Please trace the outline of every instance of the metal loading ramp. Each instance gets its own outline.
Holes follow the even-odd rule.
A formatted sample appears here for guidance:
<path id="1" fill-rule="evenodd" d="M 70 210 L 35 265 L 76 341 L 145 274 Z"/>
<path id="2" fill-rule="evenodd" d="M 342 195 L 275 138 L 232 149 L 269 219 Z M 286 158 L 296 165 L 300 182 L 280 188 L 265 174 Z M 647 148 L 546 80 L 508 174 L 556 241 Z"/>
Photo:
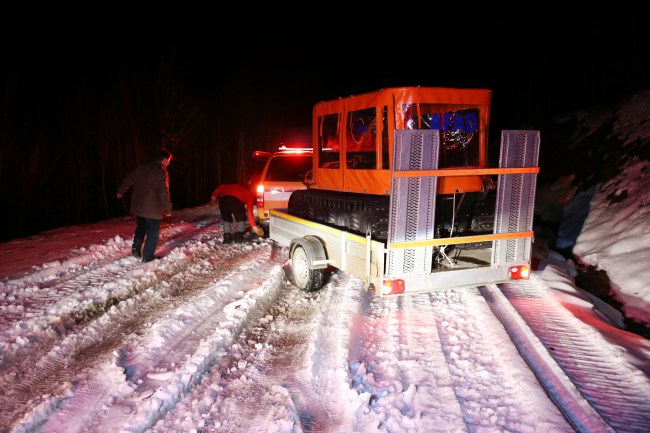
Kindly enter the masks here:
<path id="1" fill-rule="evenodd" d="M 390 204 L 388 243 L 434 239 L 437 182 L 438 178 L 434 176 L 422 177 L 397 178 L 393 176 Z M 439 131 L 435 130 L 395 130 L 394 171 L 433 170 L 438 168 L 439 148 Z M 415 273 L 430 273 L 432 265 L 433 246 L 389 250 L 386 267 L 388 274 Z"/>
<path id="2" fill-rule="evenodd" d="M 395 150 L 390 202 L 388 244 L 386 259 L 386 275 L 422 274 L 432 274 L 432 264 L 435 246 L 426 243 L 435 239 L 437 175 L 395 176 L 401 171 L 425 171 L 438 169 L 440 143 L 438 130 L 397 130 L 395 134 Z M 498 173 L 494 234 L 503 234 L 532 231 L 533 210 L 537 173 Z M 528 168 L 537 166 L 540 140 L 540 131 L 508 130 L 502 132 L 501 140 L 500 169 Z M 495 240 L 491 242 L 492 248 L 488 252 L 484 267 L 501 268 L 511 264 L 526 263 L 530 261 L 533 240 L 529 237 L 517 237 L 510 239 Z M 391 243 L 414 242 L 423 242 L 413 247 L 391 248 Z M 493 271 L 485 281 L 498 279 Z M 492 169 L 492 174 L 497 174 L 498 170 Z"/>
<path id="3" fill-rule="evenodd" d="M 505 233 L 529 231 L 533 229 L 533 216 L 537 173 L 528 173 L 526 174 L 502 174 L 498 175 L 496 208 L 495 217 L 495 233 Z M 515 168 L 534 167 L 538 165 L 540 138 L 540 131 L 512 130 L 503 130 L 501 137 L 501 150 L 499 164 L 500 168 Z M 494 241 L 492 261 L 492 265 L 506 265 L 514 262 L 529 261 L 532 253 L 532 238 L 518 238 L 516 239 L 498 240 Z"/>

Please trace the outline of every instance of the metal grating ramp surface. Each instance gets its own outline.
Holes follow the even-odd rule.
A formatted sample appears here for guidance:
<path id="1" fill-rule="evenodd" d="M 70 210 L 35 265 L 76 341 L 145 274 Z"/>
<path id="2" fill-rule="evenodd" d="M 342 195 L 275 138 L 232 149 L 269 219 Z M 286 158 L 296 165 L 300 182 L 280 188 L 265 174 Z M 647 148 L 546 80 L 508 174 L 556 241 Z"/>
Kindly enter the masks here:
<path id="1" fill-rule="evenodd" d="M 502 174 L 498 176 L 498 184 L 495 223 L 495 233 L 500 233 L 531 231 L 533 226 L 533 209 L 537 176 L 536 172 L 526 174 Z M 538 163 L 540 140 L 540 132 L 535 130 L 503 130 L 501 138 L 500 168 L 517 168 L 536 167 Z M 492 263 L 496 265 L 504 265 L 515 262 L 529 261 L 532 253 L 532 240 L 528 238 L 513 239 L 494 241 Z"/>
<path id="2" fill-rule="evenodd" d="M 430 176 L 413 178 L 392 178 L 388 242 L 397 242 L 423 240 L 430 240 L 434 238 L 435 217 L 435 202 L 437 187 L 437 177 Z M 439 143 L 439 130 L 396 130 L 395 137 L 394 171 L 425 170 L 433 170 L 438 168 Z M 410 248 L 412 249 L 388 250 L 386 268 L 388 273 L 431 273 L 433 247 Z"/>

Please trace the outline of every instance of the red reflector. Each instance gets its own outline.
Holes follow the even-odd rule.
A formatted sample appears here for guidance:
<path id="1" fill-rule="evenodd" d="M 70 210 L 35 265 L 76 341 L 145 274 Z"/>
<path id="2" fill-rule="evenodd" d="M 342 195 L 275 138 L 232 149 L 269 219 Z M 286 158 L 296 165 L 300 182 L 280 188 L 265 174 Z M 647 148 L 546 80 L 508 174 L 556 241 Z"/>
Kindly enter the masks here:
<path id="1" fill-rule="evenodd" d="M 528 279 L 530 274 L 530 271 L 529 266 L 525 265 L 520 265 L 522 266 L 517 266 L 509 268 L 509 278 L 514 280 L 523 279 Z"/>
<path id="2" fill-rule="evenodd" d="M 403 293 L 405 288 L 404 280 L 398 279 L 394 280 L 384 280 L 381 293 L 384 295 L 389 295 Z"/>

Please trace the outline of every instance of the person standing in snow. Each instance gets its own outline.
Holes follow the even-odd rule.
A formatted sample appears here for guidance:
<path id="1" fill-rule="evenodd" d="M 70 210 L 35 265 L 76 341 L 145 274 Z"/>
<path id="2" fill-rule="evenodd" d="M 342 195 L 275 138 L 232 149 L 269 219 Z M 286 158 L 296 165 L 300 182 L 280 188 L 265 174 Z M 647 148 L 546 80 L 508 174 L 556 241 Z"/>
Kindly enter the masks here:
<path id="1" fill-rule="evenodd" d="M 218 200 L 219 209 L 221 214 L 224 234 L 223 243 L 226 244 L 231 243 L 233 240 L 238 243 L 243 241 L 246 219 L 247 219 L 254 232 L 260 237 L 264 235 L 264 231 L 261 227 L 257 226 L 253 212 L 254 198 L 248 189 L 238 184 L 222 184 L 214 190 L 211 196 L 211 204 L 213 205 Z M 232 227 L 233 217 L 236 224 L 234 239 L 232 233 Z"/>
<path id="2" fill-rule="evenodd" d="M 136 217 L 136 227 L 132 245 L 132 253 L 134 257 L 141 258 L 144 263 L 159 257 L 153 256 L 158 243 L 160 224 L 163 217 L 171 215 L 172 209 L 172 204 L 170 199 L 168 167 L 173 155 L 167 150 L 163 149 L 155 153 L 153 160 L 139 165 L 122 181 L 117 190 L 117 198 L 121 199 L 129 188 L 133 188 L 130 206 L 130 213 Z M 141 248 L 144 241 L 144 249 Z"/>

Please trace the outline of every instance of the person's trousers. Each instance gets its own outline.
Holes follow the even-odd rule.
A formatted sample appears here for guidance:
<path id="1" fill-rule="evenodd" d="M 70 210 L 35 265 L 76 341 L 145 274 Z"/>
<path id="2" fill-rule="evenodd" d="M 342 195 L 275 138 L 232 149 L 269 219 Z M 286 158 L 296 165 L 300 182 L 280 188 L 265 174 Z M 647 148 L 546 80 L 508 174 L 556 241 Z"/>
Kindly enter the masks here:
<path id="1" fill-rule="evenodd" d="M 142 261 L 149 261 L 153 259 L 159 238 L 160 220 L 158 219 L 146 218 L 138 216 L 136 218 L 136 228 L 132 248 L 140 251 L 144 240 L 144 248 L 142 251 Z"/>
<path id="2" fill-rule="evenodd" d="M 236 232 L 243 232 L 244 231 L 247 219 L 247 211 L 244 203 L 232 196 L 226 196 L 221 197 L 219 201 L 219 207 L 222 219 L 223 229 L 224 227 L 224 233 L 231 233 L 231 226 L 234 218 L 237 224 L 236 228 Z"/>

